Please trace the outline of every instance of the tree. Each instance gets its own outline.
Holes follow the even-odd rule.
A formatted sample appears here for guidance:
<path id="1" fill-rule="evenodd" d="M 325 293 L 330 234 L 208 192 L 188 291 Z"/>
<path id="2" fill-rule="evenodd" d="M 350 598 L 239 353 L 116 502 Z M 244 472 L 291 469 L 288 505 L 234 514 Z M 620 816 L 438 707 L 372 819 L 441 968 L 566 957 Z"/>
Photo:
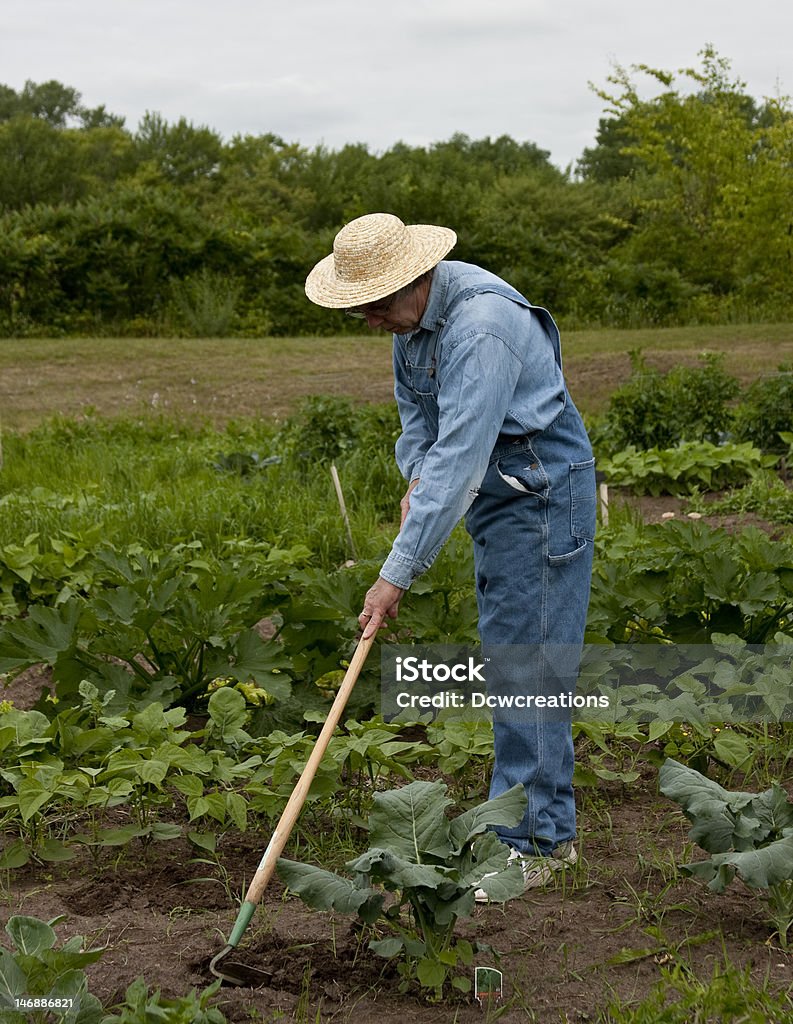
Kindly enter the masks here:
<path id="1" fill-rule="evenodd" d="M 765 309 L 767 315 L 780 315 L 790 308 L 791 238 L 793 215 L 791 168 L 791 111 L 786 100 L 759 105 L 745 93 L 745 84 L 730 77 L 730 63 L 708 46 L 701 52 L 702 68 L 679 71 L 685 91 L 675 87 L 677 75 L 638 64 L 632 71 L 646 74 L 663 88 L 652 100 L 641 99 L 630 73 L 619 66 L 609 80 L 617 92 L 600 91 L 614 120 L 612 132 L 624 142 L 615 154 L 632 162 L 630 173 L 633 229 L 627 241 L 612 253 L 615 281 L 625 290 L 625 299 L 662 297 L 669 320 L 751 315 Z"/>
<path id="2" fill-rule="evenodd" d="M 158 112 L 147 112 L 141 121 L 135 139 L 140 159 L 151 162 L 166 182 L 178 185 L 189 185 L 215 177 L 219 169 L 223 145 L 221 138 L 217 133 L 204 126 L 197 127 L 183 117 L 171 126 Z"/>
<path id="3" fill-rule="evenodd" d="M 636 157 L 627 152 L 636 141 L 629 130 L 626 116 L 622 114 L 616 117 L 600 118 L 595 147 L 585 149 L 577 165 L 577 174 L 584 179 L 605 183 L 633 176 L 640 165 Z"/>
<path id="4" fill-rule="evenodd" d="M 53 80 L 38 84 L 28 79 L 20 93 L 6 85 L 0 85 L 0 122 L 19 116 L 31 117 L 45 122 L 54 128 L 63 128 L 80 126 L 86 128 L 116 126 L 123 127 L 124 119 L 108 113 L 104 105 L 91 109 L 82 105 L 80 93 L 74 88 Z"/>

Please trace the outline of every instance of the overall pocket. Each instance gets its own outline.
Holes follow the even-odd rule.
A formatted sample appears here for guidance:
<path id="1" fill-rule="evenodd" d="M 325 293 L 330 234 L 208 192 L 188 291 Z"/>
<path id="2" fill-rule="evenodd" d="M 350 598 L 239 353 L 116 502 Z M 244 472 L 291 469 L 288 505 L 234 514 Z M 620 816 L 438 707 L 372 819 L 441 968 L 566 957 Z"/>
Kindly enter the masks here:
<path id="1" fill-rule="evenodd" d="M 571 534 L 575 537 L 591 541 L 594 540 L 596 527 L 596 490 L 595 461 L 594 457 L 584 462 L 571 464 L 569 477 L 570 485 L 571 519 Z"/>
<path id="2" fill-rule="evenodd" d="M 547 500 L 549 489 L 549 480 L 546 470 L 531 448 L 527 446 L 521 451 L 504 455 L 494 463 L 494 467 L 502 484 L 514 491 L 536 497 L 543 501 Z"/>
<path id="3" fill-rule="evenodd" d="M 559 553 L 549 553 L 549 564 L 560 565 L 573 561 L 594 541 L 596 524 L 596 495 L 595 460 L 592 458 L 583 462 L 569 464 L 568 479 L 568 489 L 563 501 L 559 503 L 552 503 L 551 514 L 559 517 L 561 521 L 558 527 L 553 521 L 550 525 L 551 546 Z"/>

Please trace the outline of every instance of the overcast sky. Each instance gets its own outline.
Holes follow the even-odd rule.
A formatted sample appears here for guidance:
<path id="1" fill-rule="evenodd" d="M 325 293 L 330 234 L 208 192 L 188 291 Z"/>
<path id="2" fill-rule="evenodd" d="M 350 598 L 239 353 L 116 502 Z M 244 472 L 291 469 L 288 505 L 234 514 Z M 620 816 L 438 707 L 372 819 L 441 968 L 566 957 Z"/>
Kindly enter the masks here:
<path id="1" fill-rule="evenodd" d="M 699 64 L 698 51 L 711 42 L 755 98 L 793 93 L 793 4 L 788 0 L 511 0 L 19 0 L 0 0 L 0 81 L 19 90 L 27 78 L 39 82 L 54 78 L 78 89 L 89 107 L 103 103 L 134 129 L 146 110 L 158 111 L 170 122 L 181 116 L 216 129 L 223 135 L 273 132 L 290 141 L 336 148 L 348 142 L 364 142 L 378 152 L 399 141 L 422 146 L 462 131 L 474 138 L 507 134 L 550 151 L 553 162 L 563 168 L 592 143 L 604 105 L 587 84 L 605 85 L 613 64 L 644 63 L 667 70 Z"/>

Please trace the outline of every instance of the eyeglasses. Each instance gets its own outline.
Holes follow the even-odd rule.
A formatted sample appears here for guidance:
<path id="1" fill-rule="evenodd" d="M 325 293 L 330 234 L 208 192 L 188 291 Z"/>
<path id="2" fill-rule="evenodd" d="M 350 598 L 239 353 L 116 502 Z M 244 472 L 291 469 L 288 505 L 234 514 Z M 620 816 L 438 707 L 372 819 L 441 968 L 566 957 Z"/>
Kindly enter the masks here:
<path id="1" fill-rule="evenodd" d="M 364 319 L 368 316 L 385 317 L 390 310 L 398 294 L 395 293 L 385 299 L 378 302 L 367 303 L 361 306 L 344 309 L 344 313 L 351 318 Z"/>

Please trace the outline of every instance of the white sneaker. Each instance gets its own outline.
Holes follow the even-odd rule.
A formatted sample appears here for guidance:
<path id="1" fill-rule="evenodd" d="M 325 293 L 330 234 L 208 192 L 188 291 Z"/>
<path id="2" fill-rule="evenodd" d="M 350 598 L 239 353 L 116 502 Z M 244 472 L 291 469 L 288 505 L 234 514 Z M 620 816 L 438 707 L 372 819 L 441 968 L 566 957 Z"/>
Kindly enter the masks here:
<path id="1" fill-rule="evenodd" d="M 524 891 L 547 884 L 554 877 L 554 872 L 576 864 L 578 860 L 578 854 L 572 839 L 556 846 L 548 857 L 521 854 L 517 849 L 511 849 L 508 859 L 508 864 L 520 861 L 524 877 Z M 480 888 L 475 891 L 475 902 L 489 902 L 490 898 L 484 890 Z M 482 878 L 492 877 L 493 873 L 488 873 Z"/>
<path id="2" fill-rule="evenodd" d="M 554 870 L 562 867 L 575 865 L 578 860 L 578 854 L 574 844 L 573 840 L 568 840 L 555 847 L 551 852 L 550 858 L 554 863 L 551 865 Z"/>

